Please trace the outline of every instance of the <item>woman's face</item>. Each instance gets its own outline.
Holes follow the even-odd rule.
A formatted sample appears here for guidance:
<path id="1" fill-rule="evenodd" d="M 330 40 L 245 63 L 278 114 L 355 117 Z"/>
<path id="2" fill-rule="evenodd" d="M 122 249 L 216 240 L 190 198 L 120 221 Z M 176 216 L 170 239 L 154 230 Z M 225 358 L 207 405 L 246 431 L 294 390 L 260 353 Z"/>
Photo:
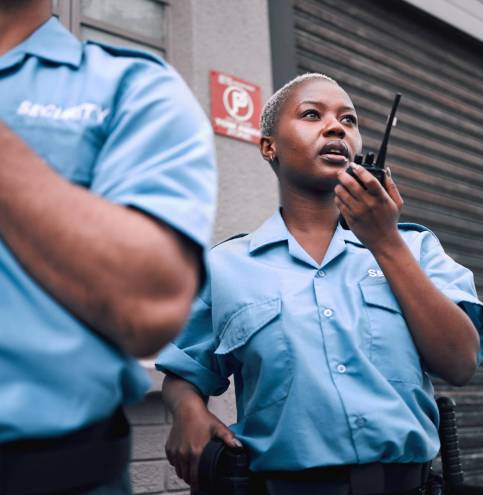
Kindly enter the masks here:
<path id="1" fill-rule="evenodd" d="M 339 171 L 347 166 L 361 150 L 362 144 L 357 121 L 357 116 L 351 100 L 345 91 L 333 82 L 319 79 L 304 81 L 293 88 L 281 108 L 275 133 L 272 139 L 273 152 L 278 161 L 274 167 L 280 182 L 299 188 L 320 191 L 331 191 L 338 182 L 337 175 Z"/>

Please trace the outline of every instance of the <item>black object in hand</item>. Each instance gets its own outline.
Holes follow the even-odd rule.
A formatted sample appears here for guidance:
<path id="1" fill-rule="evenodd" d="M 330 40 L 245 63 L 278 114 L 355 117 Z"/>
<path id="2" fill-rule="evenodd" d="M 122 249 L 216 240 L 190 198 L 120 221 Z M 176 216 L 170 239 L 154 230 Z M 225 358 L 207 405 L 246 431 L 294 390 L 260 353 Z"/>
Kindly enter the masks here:
<path id="1" fill-rule="evenodd" d="M 384 167 L 388 142 L 391 130 L 394 124 L 396 111 L 402 94 L 397 93 L 395 97 L 391 111 L 387 122 L 385 131 L 376 161 L 374 162 L 374 153 L 368 152 L 363 160 L 363 155 L 356 155 L 353 162 L 360 165 L 363 167 L 379 180 L 378 181 L 384 186 L 386 171 Z M 362 186 L 362 184 L 356 175 L 353 168 L 349 165 L 346 170 L 346 172 L 358 181 Z M 340 220 L 341 226 L 348 231 L 349 228 L 344 218 L 341 215 Z"/>
<path id="2" fill-rule="evenodd" d="M 243 448 L 239 449 L 234 449 L 227 446 L 220 439 L 213 439 L 207 445 L 201 454 L 199 465 L 199 481 L 200 489 L 196 495 L 248 495 L 253 492 L 250 489 L 250 478 L 249 463 L 247 451 Z"/>
<path id="3" fill-rule="evenodd" d="M 375 155 L 371 152 L 366 154 L 364 160 L 362 155 L 355 155 L 354 163 L 358 164 L 362 166 L 374 176 L 377 178 L 380 183 L 384 186 L 386 172 L 386 168 L 380 168 L 373 164 L 374 159 Z M 346 170 L 346 172 L 359 182 L 362 186 L 362 184 L 359 179 L 355 173 L 353 167 L 349 165 Z"/>

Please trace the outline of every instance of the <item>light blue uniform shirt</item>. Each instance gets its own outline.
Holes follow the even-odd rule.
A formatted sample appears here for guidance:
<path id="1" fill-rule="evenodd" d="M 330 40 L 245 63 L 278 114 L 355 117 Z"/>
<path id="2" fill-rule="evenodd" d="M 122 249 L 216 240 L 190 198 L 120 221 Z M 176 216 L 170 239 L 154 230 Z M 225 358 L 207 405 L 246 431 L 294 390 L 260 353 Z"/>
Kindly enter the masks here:
<path id="1" fill-rule="evenodd" d="M 175 71 L 163 61 L 149 55 L 129 50 L 101 46 L 91 42 L 81 43 L 52 18 L 21 44 L 0 58 L 0 119 L 12 129 L 61 176 L 112 202 L 137 208 L 177 229 L 204 248 L 209 241 L 214 210 L 216 176 L 211 128 L 195 99 Z M 137 362 L 109 344 L 75 318 L 28 276 L 7 246 L 0 241 L 0 442 L 23 438 L 59 435 L 87 425 L 109 415 L 120 405 L 141 399 L 149 385 L 147 375 Z"/>
<path id="2" fill-rule="evenodd" d="M 204 395 L 218 395 L 228 388 L 228 377 L 234 373 L 238 418 L 232 429 L 252 453 L 252 470 L 297 470 L 319 466 L 377 462 L 423 462 L 434 458 L 438 451 L 438 415 L 431 382 L 416 348 L 398 303 L 374 257 L 351 232 L 338 226 L 321 266 L 311 258 L 288 231 L 279 212 L 252 234 L 220 244 L 210 252 L 210 281 L 194 306 L 189 323 L 179 338 L 159 354 L 157 368 L 180 376 L 194 384 Z M 447 256 L 435 236 L 422 226 L 401 225 L 401 235 L 433 283 L 455 302 L 478 306 L 472 274 Z"/>

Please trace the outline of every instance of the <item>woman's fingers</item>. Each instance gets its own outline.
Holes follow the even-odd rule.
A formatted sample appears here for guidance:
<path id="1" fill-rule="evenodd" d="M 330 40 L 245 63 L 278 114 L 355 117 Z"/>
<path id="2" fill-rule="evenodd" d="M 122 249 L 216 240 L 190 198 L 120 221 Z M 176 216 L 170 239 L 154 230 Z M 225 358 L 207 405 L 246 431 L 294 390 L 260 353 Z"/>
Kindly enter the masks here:
<path id="1" fill-rule="evenodd" d="M 404 202 L 394 181 L 393 181 L 390 169 L 388 167 L 385 182 L 385 187 L 388 194 L 395 203 L 399 210 L 401 210 L 403 206 Z"/>
<path id="2" fill-rule="evenodd" d="M 350 206 L 353 201 L 352 197 L 346 189 L 341 185 L 337 185 L 334 190 L 335 194 L 335 204 L 342 213 L 345 211 L 350 211 Z"/>
<path id="3" fill-rule="evenodd" d="M 338 177 L 340 183 L 343 187 L 355 200 L 359 200 L 364 191 L 363 186 L 353 177 L 345 170 L 339 172 Z M 355 170 L 353 166 L 351 168 Z"/>
<path id="4" fill-rule="evenodd" d="M 175 468 L 177 476 L 190 485 L 193 491 L 199 490 L 199 475 L 198 471 L 200 458 L 208 440 L 201 442 L 194 442 L 187 445 L 180 446 L 173 451 L 172 449 L 167 449 L 167 454 L 168 460 Z M 232 448 L 241 448 L 242 444 L 235 437 L 231 431 L 221 422 L 217 422 L 211 426 L 209 438 L 219 438 L 228 446 Z"/>
<path id="5" fill-rule="evenodd" d="M 185 481 L 191 485 L 192 491 L 196 492 L 199 487 L 199 463 L 202 452 L 202 450 L 198 451 L 193 451 L 191 459 L 189 469 L 189 479 Z"/>
<path id="6" fill-rule="evenodd" d="M 355 164 L 353 167 L 355 174 L 362 184 L 364 189 L 370 194 L 374 196 L 380 196 L 385 194 L 384 188 L 377 179 L 377 178 L 368 171 L 363 167 Z"/>
<path id="7" fill-rule="evenodd" d="M 198 473 L 200 457 L 207 443 L 213 438 L 219 438 L 228 446 L 234 448 L 239 448 L 243 445 L 236 439 L 231 431 L 217 418 L 207 411 L 205 415 L 201 414 L 196 417 L 196 422 L 192 419 L 188 422 L 184 420 L 180 422 L 175 420 L 166 445 L 166 453 L 168 461 L 174 466 L 177 476 L 182 479 L 191 486 L 193 491 L 199 490 L 199 478 Z"/>
<path id="8" fill-rule="evenodd" d="M 228 446 L 232 448 L 242 448 L 243 446 L 239 440 L 235 437 L 231 430 L 221 423 L 214 429 L 213 436 L 220 439 Z"/>

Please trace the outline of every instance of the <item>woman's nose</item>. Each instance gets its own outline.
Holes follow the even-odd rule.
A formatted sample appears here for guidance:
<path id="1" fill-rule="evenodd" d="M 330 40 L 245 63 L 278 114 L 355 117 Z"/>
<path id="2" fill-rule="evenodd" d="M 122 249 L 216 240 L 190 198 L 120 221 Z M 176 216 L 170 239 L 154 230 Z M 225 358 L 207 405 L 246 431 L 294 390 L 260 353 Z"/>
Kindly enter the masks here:
<path id="1" fill-rule="evenodd" d="M 336 137 L 341 139 L 345 137 L 345 131 L 344 127 L 338 119 L 334 118 L 329 118 L 323 122 L 323 129 L 322 131 L 324 136 L 329 137 Z"/>

